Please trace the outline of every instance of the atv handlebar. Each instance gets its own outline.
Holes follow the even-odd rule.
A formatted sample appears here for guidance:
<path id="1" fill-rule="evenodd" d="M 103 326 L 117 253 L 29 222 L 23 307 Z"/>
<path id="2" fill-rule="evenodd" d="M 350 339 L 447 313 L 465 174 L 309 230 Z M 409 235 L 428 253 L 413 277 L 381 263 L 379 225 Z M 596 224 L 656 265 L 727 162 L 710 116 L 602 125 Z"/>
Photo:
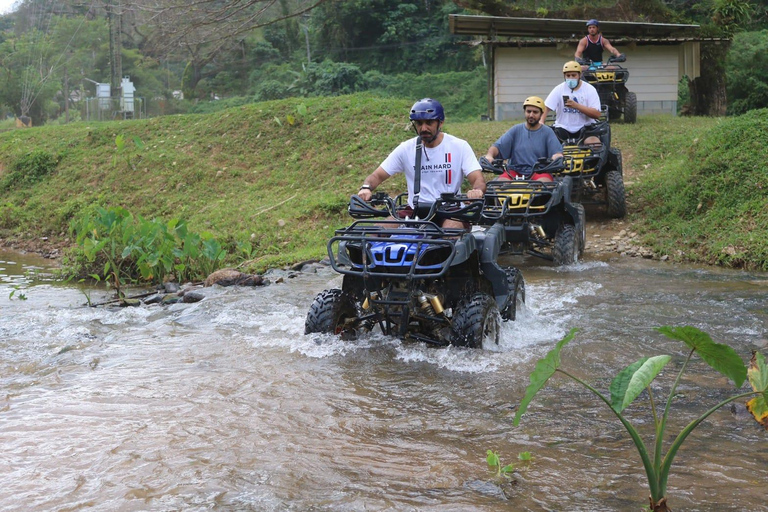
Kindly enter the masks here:
<path id="1" fill-rule="evenodd" d="M 604 63 L 600 62 L 593 61 L 589 59 L 580 58 L 576 58 L 576 60 L 580 65 L 585 66 L 595 66 L 599 65 L 603 67 Z M 609 64 L 616 63 L 626 62 L 626 55 L 622 53 L 618 57 L 613 55 L 609 57 L 605 64 Z"/>
<path id="2" fill-rule="evenodd" d="M 484 156 L 478 160 L 481 166 L 481 170 L 485 172 L 489 172 L 498 175 L 504 174 L 505 170 L 504 163 L 503 159 L 498 158 L 493 160 L 493 162 L 488 161 L 488 159 Z"/>
<path id="3" fill-rule="evenodd" d="M 485 199 L 471 199 L 464 194 L 458 195 L 445 193 L 433 203 L 420 203 L 415 214 L 418 218 L 428 221 L 433 219 L 442 220 L 449 219 L 472 223 L 480 219 Z M 378 192 L 373 195 L 370 201 L 366 202 L 357 195 L 352 195 L 348 209 L 350 215 L 357 219 L 368 219 L 376 217 L 391 217 L 398 218 L 397 212 L 406 205 L 399 206 L 384 192 Z"/>
<path id="4" fill-rule="evenodd" d="M 555 174 L 562 173 L 567 167 L 565 160 L 563 158 L 559 158 L 552 160 L 546 157 L 541 157 L 534 165 L 530 173 L 544 173 Z M 490 163 L 485 157 L 481 157 L 479 161 L 481 165 L 481 169 L 486 172 L 490 172 L 499 175 L 503 174 L 508 169 L 503 159 L 495 159 Z"/>
<path id="5" fill-rule="evenodd" d="M 384 192 L 376 192 L 368 203 L 357 195 L 351 195 L 348 211 L 353 218 L 362 219 L 366 219 L 376 217 L 385 217 L 394 216 L 395 208 L 393 200 Z"/>

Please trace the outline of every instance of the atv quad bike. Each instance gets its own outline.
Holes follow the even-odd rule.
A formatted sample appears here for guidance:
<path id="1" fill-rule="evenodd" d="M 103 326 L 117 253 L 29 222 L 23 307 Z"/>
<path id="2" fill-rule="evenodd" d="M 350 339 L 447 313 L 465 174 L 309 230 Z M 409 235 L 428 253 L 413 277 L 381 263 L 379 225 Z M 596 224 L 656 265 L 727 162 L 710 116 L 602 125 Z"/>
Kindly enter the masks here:
<path id="1" fill-rule="evenodd" d="M 578 58 L 579 63 L 583 65 L 582 79 L 596 88 L 600 98 L 601 105 L 607 107 L 608 121 L 618 120 L 622 115 L 625 123 L 635 123 L 637 118 L 637 97 L 635 93 L 628 90 L 626 84 L 629 77 L 629 70 L 617 64 L 626 60 L 624 56 L 619 57 L 611 56 L 606 64 Z"/>
<path id="2" fill-rule="evenodd" d="M 623 218 L 626 214 L 626 197 L 623 179 L 623 167 L 621 150 L 610 146 L 610 126 L 608 122 L 600 122 L 583 127 L 576 138 L 563 140 L 563 155 L 570 163 L 562 172 L 563 176 L 569 176 L 573 178 L 572 200 L 584 204 L 605 204 L 608 216 L 612 218 Z M 602 141 L 598 144 L 585 144 L 584 140 L 591 136 L 597 137 Z"/>
<path id="3" fill-rule="evenodd" d="M 332 269 L 344 275 L 341 288 L 322 291 L 314 300 L 306 317 L 305 333 L 331 333 L 352 337 L 378 327 L 384 334 L 444 346 L 449 344 L 476 348 L 498 344 L 502 320 L 514 320 L 517 309 L 525 297 L 524 281 L 518 269 L 501 267 L 495 262 L 506 234 L 501 224 L 469 232 L 463 229 L 443 229 L 433 221 L 451 219 L 472 223 L 479 221 L 484 201 L 460 196 L 445 195 L 427 208 L 417 208 L 413 219 L 398 219 L 398 203 L 380 192 L 367 203 L 355 195 L 351 199 L 348 212 L 357 220 L 348 227 L 338 230 L 327 244 Z"/>
<path id="4" fill-rule="evenodd" d="M 494 180 L 487 182 L 486 201 L 482 214 L 481 223 L 494 225 L 498 223 L 504 226 L 505 243 L 501 250 L 505 254 L 529 254 L 552 261 L 558 266 L 575 263 L 583 253 L 585 245 L 585 213 L 582 205 L 571 201 L 573 184 L 573 178 L 558 176 L 566 169 L 565 158 L 553 161 L 543 158 L 534 167 L 533 172 L 553 173 L 554 181 L 550 182 L 523 179 L 517 180 Z M 481 167 L 486 172 L 501 174 L 507 169 L 503 160 L 498 159 L 491 163 L 481 158 Z"/>

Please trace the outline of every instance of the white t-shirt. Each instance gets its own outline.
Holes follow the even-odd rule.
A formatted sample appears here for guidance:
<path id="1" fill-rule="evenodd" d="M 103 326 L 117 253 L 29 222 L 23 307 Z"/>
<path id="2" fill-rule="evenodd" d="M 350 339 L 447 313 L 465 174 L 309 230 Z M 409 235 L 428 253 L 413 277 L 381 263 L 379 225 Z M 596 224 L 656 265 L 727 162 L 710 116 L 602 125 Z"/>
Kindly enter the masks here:
<path id="1" fill-rule="evenodd" d="M 579 104 L 599 110 L 601 109 L 600 99 L 596 89 L 590 84 L 580 80 L 581 86 L 576 90 L 572 92 L 565 82 L 555 87 L 546 99 L 545 104 L 548 109 L 556 113 L 556 120 L 554 126 L 563 128 L 572 133 L 577 132 L 586 125 L 594 123 L 598 121 L 573 108 L 564 107 L 563 96 L 568 96 Z"/>
<path id="2" fill-rule="evenodd" d="M 423 147 L 421 158 L 421 170 L 419 202 L 433 202 L 438 199 L 442 193 L 459 193 L 464 178 L 474 171 L 479 171 L 481 167 L 470 145 L 465 141 L 449 134 L 443 132 L 443 138 L 440 144 L 433 148 Z M 382 162 L 381 166 L 390 176 L 399 173 L 405 173 L 408 191 L 408 204 L 412 206 L 414 190 L 416 145 L 417 136 L 402 143 Z"/>

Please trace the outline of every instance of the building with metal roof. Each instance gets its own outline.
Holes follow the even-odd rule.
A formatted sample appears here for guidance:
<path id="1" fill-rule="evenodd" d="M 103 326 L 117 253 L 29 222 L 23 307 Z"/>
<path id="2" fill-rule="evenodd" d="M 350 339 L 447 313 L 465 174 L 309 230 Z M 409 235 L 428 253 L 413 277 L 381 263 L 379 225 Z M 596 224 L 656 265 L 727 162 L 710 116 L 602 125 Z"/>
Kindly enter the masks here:
<path id="1" fill-rule="evenodd" d="M 586 35 L 586 20 L 577 20 L 460 15 L 450 15 L 449 20 L 451 34 L 475 36 L 464 44 L 483 45 L 488 69 L 489 118 L 498 120 L 522 118 L 522 103 L 526 97 L 533 95 L 545 98 L 553 88 L 563 80 L 562 65 L 573 58 L 579 40 Z M 705 43 L 721 44 L 725 39 L 699 37 L 699 25 L 633 22 L 600 21 L 601 34 L 628 58 L 624 65 L 631 73 L 626 87 L 637 95 L 639 114 L 659 112 L 677 114 L 678 83 L 684 75 L 692 80 L 700 75 L 700 44 Z"/>

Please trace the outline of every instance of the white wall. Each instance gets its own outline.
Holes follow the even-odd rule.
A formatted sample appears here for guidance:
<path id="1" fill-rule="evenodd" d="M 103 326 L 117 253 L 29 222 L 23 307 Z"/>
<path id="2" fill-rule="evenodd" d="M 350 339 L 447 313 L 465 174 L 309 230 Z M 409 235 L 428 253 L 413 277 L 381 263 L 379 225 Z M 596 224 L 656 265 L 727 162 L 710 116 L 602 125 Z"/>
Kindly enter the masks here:
<path id="1" fill-rule="evenodd" d="M 495 106 L 494 116 L 497 120 L 522 118 L 522 103 L 527 96 L 536 95 L 545 99 L 554 86 L 563 80 L 562 67 L 566 61 L 573 60 L 574 46 L 564 46 L 560 48 L 546 47 L 497 48 L 495 54 L 494 102 Z M 661 112 L 676 113 L 680 55 L 680 46 L 662 46 L 616 47 L 619 51 L 626 54 L 628 62 L 621 64 L 631 72 L 626 87 L 637 94 L 638 102 L 638 113 Z M 611 54 L 604 52 L 605 59 Z"/>

